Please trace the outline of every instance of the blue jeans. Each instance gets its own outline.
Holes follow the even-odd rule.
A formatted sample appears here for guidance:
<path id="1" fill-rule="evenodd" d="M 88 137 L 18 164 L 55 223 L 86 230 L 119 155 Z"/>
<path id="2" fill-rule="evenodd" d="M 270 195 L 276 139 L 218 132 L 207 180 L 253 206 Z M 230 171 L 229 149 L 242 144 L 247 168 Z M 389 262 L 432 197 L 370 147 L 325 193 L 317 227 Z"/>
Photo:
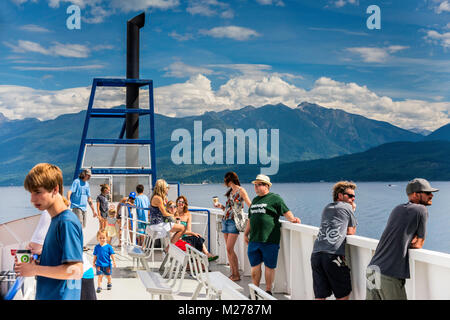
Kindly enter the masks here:
<path id="1" fill-rule="evenodd" d="M 236 227 L 235 223 L 233 219 L 228 219 L 226 220 L 222 220 L 222 233 L 226 233 L 239 234 L 239 232 Z"/>

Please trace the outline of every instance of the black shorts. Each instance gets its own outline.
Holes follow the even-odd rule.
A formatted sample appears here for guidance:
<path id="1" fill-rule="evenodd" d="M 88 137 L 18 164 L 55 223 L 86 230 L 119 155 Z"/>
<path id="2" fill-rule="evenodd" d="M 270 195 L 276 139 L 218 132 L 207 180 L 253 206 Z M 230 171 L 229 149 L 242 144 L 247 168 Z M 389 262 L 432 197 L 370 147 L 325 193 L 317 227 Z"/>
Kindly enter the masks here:
<path id="1" fill-rule="evenodd" d="M 81 287 L 81 295 L 80 300 L 97 300 L 95 288 L 94 280 L 93 278 L 89 279 L 84 279 L 83 277 Z"/>
<path id="2" fill-rule="evenodd" d="M 311 264 L 313 276 L 313 286 L 315 297 L 323 299 L 329 297 L 332 293 L 338 299 L 348 296 L 352 291 L 350 271 L 345 261 L 345 257 L 338 255 L 322 252 L 313 253 L 311 257 Z"/>

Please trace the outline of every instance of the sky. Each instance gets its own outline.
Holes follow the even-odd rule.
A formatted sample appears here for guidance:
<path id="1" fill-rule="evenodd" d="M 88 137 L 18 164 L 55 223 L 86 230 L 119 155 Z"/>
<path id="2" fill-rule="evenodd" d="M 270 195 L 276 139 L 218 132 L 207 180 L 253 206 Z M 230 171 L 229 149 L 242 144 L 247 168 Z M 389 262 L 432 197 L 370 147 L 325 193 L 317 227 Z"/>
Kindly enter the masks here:
<path id="1" fill-rule="evenodd" d="M 267 104 L 283 103 L 292 108 L 305 101 L 329 108 L 337 108 L 373 119 L 388 122 L 405 129 L 416 128 L 434 130 L 449 123 L 450 99 L 450 0 L 367 1 L 363 0 L 238 0 L 230 1 L 208 0 L 72 0 L 0 0 L 0 113 L 10 119 L 23 119 L 29 117 L 47 120 L 66 113 L 74 113 L 87 108 L 92 79 L 105 77 L 124 78 L 126 74 L 126 21 L 142 12 L 146 12 L 146 23 L 141 32 L 140 78 L 154 80 L 155 112 L 169 116 L 199 115 L 207 111 L 235 110 L 250 105 L 257 107 Z M 103 89 L 96 94 L 96 106 L 116 106 L 125 103 L 124 90 Z M 77 5 L 80 13 L 80 29 L 69 29 L 67 21 L 73 22 L 73 11 L 67 11 L 71 5 Z M 374 12 L 366 9 L 375 4 L 380 9 L 379 19 L 380 29 L 369 28 L 368 23 Z"/>

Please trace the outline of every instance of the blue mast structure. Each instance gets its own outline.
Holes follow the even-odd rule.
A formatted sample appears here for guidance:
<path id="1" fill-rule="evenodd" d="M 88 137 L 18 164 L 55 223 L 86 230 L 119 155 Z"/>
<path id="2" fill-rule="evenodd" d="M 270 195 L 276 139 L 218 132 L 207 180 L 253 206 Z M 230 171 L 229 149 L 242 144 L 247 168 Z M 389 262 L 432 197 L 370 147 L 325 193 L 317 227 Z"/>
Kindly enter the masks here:
<path id="1" fill-rule="evenodd" d="M 142 13 L 137 16 L 127 21 L 127 77 L 123 79 L 99 78 L 94 77 L 87 111 L 73 179 L 76 179 L 82 170 L 83 160 L 86 150 L 86 145 L 149 145 L 149 160 L 150 164 L 149 168 L 139 167 L 135 158 L 135 164 L 127 168 L 128 164 L 123 168 L 116 168 L 100 167 L 90 168 L 93 175 L 97 174 L 102 175 L 151 175 L 152 187 L 155 185 L 157 176 L 156 171 L 156 157 L 154 117 L 153 82 L 152 80 L 139 79 L 139 30 L 145 25 L 145 13 Z M 121 131 L 117 139 L 112 139 L 88 138 L 87 135 L 91 118 L 122 118 L 124 119 Z M 126 87 L 126 108 L 93 108 L 94 100 L 97 87 Z M 150 139 L 139 139 L 139 117 L 149 115 L 150 133 Z M 147 86 L 149 91 L 149 109 L 143 109 L 139 108 L 139 88 Z"/>

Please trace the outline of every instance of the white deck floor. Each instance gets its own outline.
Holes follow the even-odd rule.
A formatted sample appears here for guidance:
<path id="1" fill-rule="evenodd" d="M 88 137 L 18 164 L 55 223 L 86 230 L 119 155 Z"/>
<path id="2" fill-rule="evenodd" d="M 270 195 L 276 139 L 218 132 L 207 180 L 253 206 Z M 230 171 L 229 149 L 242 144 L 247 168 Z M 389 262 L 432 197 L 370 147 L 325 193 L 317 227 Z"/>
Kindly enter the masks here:
<path id="1" fill-rule="evenodd" d="M 107 279 L 104 276 L 102 283 L 102 291 L 96 295 L 98 300 L 147 300 L 151 299 L 151 295 L 146 291 L 144 287 L 133 268 L 133 259 L 126 255 L 121 255 L 119 247 L 114 247 L 117 267 L 112 269 L 112 290 L 106 290 Z M 192 278 L 190 274 L 186 273 L 181 292 L 173 298 L 177 300 L 190 300 L 193 293 L 197 285 L 197 281 Z M 210 271 L 220 271 L 227 276 L 230 274 L 228 265 L 219 264 L 215 262 L 210 262 Z M 249 297 L 249 291 L 248 284 L 251 283 L 251 277 L 241 275 L 241 280 L 236 283 L 243 287 L 243 294 Z M 149 262 L 150 267 L 157 269 L 160 265 L 162 260 L 162 256 L 160 252 L 156 252 L 155 263 Z M 92 264 L 93 258 L 93 247 L 85 252 Z M 273 294 L 278 300 L 286 300 L 290 297 L 282 294 Z M 199 300 L 206 299 L 205 289 L 202 289 L 198 298 Z M 95 276 L 95 286 L 97 289 L 98 278 L 99 277 Z M 264 284 L 260 286 L 264 289 Z"/>

